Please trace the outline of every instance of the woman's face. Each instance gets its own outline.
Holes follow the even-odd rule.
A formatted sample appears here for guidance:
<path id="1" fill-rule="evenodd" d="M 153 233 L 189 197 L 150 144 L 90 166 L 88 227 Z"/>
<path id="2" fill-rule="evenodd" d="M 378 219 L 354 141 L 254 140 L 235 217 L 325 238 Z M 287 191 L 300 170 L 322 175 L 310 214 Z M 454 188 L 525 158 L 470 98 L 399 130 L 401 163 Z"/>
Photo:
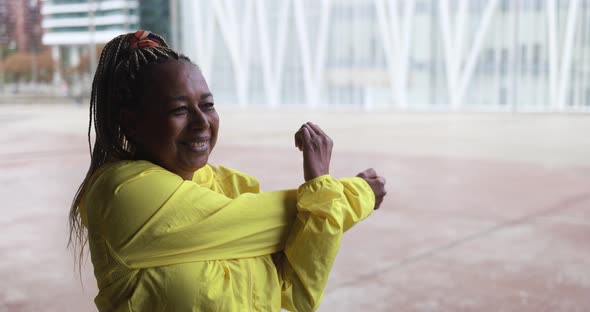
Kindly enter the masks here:
<path id="1" fill-rule="evenodd" d="M 192 179 L 193 173 L 207 164 L 209 155 L 216 143 L 219 124 L 219 118 L 214 107 L 213 97 L 202 74 L 196 66 L 188 62 L 175 60 L 153 65 L 139 80 L 140 92 L 138 108 L 128 113 L 124 120 L 128 135 L 136 145 L 138 158 L 148 160 L 171 171 L 188 180 Z"/>

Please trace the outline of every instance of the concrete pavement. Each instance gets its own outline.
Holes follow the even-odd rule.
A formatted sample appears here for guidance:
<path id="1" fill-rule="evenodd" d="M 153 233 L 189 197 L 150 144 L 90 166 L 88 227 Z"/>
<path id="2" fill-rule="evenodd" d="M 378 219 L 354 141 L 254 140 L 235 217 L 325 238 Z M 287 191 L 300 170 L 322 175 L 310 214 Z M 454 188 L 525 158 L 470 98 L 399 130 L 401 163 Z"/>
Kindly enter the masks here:
<path id="1" fill-rule="evenodd" d="M 388 197 L 379 211 L 347 233 L 319 311 L 588 311 L 590 307 L 590 132 L 590 115 L 426 114 L 272 111 L 233 111 L 221 109 L 220 138 L 211 162 L 237 168 L 258 177 L 264 190 L 296 187 L 302 181 L 301 156 L 293 146 L 292 135 L 303 121 L 316 121 L 336 141 L 331 172 L 338 177 L 353 175 L 372 166 L 388 179 Z M 0 242 L 0 311 L 96 311 L 92 301 L 96 290 L 91 264 L 86 262 L 82 274 L 83 287 L 73 268 L 72 256 L 67 250 L 67 212 L 74 193 L 88 166 L 86 135 L 87 108 L 68 106 L 0 106 L 0 210 L 0 227 L 4 238 Z"/>

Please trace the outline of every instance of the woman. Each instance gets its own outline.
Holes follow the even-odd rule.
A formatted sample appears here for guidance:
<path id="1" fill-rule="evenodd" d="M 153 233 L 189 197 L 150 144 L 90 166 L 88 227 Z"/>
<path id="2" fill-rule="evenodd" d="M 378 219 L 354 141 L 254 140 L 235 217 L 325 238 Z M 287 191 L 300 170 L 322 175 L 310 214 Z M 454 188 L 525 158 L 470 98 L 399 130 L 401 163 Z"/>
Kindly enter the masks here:
<path id="1" fill-rule="evenodd" d="M 281 307 L 295 311 L 313 311 L 319 305 L 331 266 L 338 250 L 343 232 L 378 208 L 385 194 L 383 178 L 368 170 L 353 178 L 337 180 L 328 175 L 332 143 L 319 127 L 311 123 L 304 124 L 295 135 L 295 144 L 303 153 L 305 183 L 296 190 L 260 193 L 258 181 L 249 175 L 221 166 L 208 165 L 209 156 L 216 142 L 219 122 L 211 93 L 199 69 L 185 56 L 170 49 L 160 36 L 145 31 L 118 36 L 108 43 L 103 50 L 93 83 L 90 111 L 89 140 L 92 120 L 95 124 L 96 137 L 89 170 L 74 200 L 70 213 L 71 235 L 69 240 L 82 249 L 88 241 L 99 290 L 95 303 L 100 311 L 279 311 Z"/>

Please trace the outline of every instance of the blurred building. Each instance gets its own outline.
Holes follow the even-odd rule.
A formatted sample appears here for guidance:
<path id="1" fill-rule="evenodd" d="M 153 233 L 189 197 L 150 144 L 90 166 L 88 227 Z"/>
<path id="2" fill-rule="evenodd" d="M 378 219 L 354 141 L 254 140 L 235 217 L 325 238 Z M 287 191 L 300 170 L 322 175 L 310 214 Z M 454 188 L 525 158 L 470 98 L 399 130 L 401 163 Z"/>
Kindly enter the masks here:
<path id="1" fill-rule="evenodd" d="M 411 110 L 561 111 L 590 111 L 590 0 L 559 1 L 555 0 L 412 0 L 391 1 L 381 0 L 280 0 L 224 1 L 179 0 L 176 9 L 180 49 L 199 64 L 216 95 L 216 100 L 228 105 L 272 107 L 287 106 L 304 107 L 354 107 L 366 109 Z"/>
<path id="2" fill-rule="evenodd" d="M 169 0 L 141 0 L 139 3 L 139 20 L 140 28 L 142 29 L 151 31 L 161 35 L 170 41 L 171 37 L 170 22 L 170 11 L 169 9 L 170 5 Z"/>
<path id="3" fill-rule="evenodd" d="M 41 5 L 41 0 L 0 0 L 0 32 L 0 45 L 11 50 L 22 52 L 30 52 L 39 50 L 41 47 L 41 38 L 42 34 L 41 23 L 41 15 L 40 11 Z"/>
<path id="4" fill-rule="evenodd" d="M 44 0 L 42 10 L 43 20 L 42 24 L 44 32 L 43 43 L 52 47 L 52 53 L 55 63 L 67 68 L 55 71 L 54 81 L 62 80 L 60 73 L 78 67 L 83 57 L 92 65 L 96 55 L 96 47 L 104 44 L 113 38 L 123 33 L 137 29 L 139 20 L 138 15 L 138 0 Z M 90 66 L 92 72 L 94 67 Z"/>

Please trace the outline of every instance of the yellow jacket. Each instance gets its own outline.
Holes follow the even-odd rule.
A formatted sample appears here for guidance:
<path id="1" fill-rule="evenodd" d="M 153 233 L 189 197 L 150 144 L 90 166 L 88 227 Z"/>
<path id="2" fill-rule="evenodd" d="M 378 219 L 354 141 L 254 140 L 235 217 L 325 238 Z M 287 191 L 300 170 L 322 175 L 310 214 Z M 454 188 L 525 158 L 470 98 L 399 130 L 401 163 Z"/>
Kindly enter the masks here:
<path id="1" fill-rule="evenodd" d="M 298 190 L 260 192 L 258 181 L 249 175 L 224 167 L 207 165 L 196 172 L 191 182 L 147 161 L 123 161 L 103 166 L 95 173 L 92 183 L 81 202 L 81 214 L 88 231 L 89 247 L 99 290 L 94 302 L 100 311 L 278 311 L 282 308 L 294 311 L 314 311 L 320 303 L 330 270 L 340 245 L 342 233 L 372 212 L 374 204 L 374 195 L 367 183 L 359 178 L 334 179 L 328 175 L 319 177 L 300 186 Z"/>

